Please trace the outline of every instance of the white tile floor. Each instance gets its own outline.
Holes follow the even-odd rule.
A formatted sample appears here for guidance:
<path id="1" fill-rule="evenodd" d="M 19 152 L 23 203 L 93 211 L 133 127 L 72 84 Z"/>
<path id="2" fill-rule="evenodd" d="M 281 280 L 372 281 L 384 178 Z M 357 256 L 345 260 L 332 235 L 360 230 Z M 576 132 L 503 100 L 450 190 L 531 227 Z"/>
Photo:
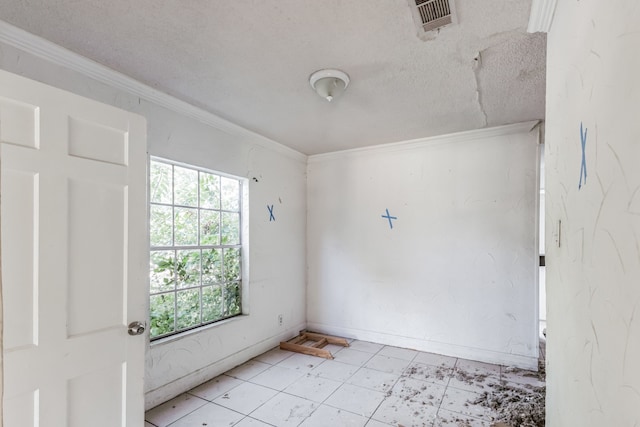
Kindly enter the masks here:
<path id="1" fill-rule="evenodd" d="M 203 427 L 233 426 L 240 427 L 281 426 L 323 427 L 344 426 L 362 427 L 415 426 L 490 426 L 494 415 L 489 409 L 471 403 L 493 383 L 502 381 L 523 387 L 544 385 L 526 373 L 498 366 L 361 341 L 353 341 L 348 348 L 327 346 L 336 359 L 330 360 L 274 349 L 147 412 L 146 427 Z"/>

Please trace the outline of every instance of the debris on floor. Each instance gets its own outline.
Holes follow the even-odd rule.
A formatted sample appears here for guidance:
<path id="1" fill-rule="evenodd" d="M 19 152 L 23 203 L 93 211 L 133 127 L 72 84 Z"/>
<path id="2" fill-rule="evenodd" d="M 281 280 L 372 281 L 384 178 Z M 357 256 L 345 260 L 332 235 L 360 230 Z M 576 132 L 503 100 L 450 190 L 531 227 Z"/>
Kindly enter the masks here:
<path id="1" fill-rule="evenodd" d="M 545 427 L 545 398 L 546 392 L 544 363 L 540 363 L 538 372 L 527 371 L 515 368 L 504 368 L 503 375 L 519 377 L 522 383 L 513 383 L 498 379 L 491 374 L 480 371 L 471 373 L 459 368 L 455 370 L 453 377 L 460 381 L 483 390 L 478 392 L 478 397 L 466 402 L 467 408 L 480 407 L 487 408 L 493 422 L 492 427 Z M 476 425 L 474 419 L 456 418 L 440 424 L 451 424 L 461 427 Z"/>
<path id="2" fill-rule="evenodd" d="M 480 405 L 491 409 L 497 414 L 497 419 L 505 423 L 510 427 L 545 427 L 545 401 L 546 387 L 518 387 L 509 385 L 505 384 L 495 384 L 491 386 L 493 390 L 483 392 L 479 398 L 470 403 L 476 405 Z"/>
<path id="3" fill-rule="evenodd" d="M 503 425 L 507 427 L 545 427 L 545 406 L 546 386 L 539 385 L 508 383 L 504 380 L 497 383 L 488 384 L 489 390 L 482 392 L 477 399 L 468 403 L 472 405 L 479 405 L 491 409 L 496 415 L 494 419 L 500 423 L 495 426 Z M 534 382 L 541 385 L 547 378 L 543 361 L 539 366 L 538 372 L 527 371 L 516 368 L 505 368 L 504 373 L 518 375 L 524 378 L 530 378 L 538 381 Z M 474 378 L 477 382 L 478 378 L 476 374 Z M 466 374 L 461 371 L 462 377 Z"/>
<path id="4" fill-rule="evenodd" d="M 443 366 L 433 367 L 434 366 L 424 365 L 419 364 L 411 366 L 405 370 L 402 376 L 405 377 L 411 377 L 418 378 L 432 382 L 434 378 L 439 381 L 445 381 L 451 374 L 451 368 Z"/>
<path id="5" fill-rule="evenodd" d="M 469 373 L 461 369 L 457 369 L 455 373 L 455 378 L 468 384 L 483 383 L 487 379 L 488 375 L 483 373 Z"/>

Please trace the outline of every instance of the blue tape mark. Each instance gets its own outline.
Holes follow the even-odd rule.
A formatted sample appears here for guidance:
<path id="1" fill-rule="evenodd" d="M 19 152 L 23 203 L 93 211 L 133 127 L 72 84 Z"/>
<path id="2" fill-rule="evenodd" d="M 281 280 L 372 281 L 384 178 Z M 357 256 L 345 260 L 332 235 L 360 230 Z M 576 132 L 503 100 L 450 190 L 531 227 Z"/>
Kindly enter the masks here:
<path id="1" fill-rule="evenodd" d="M 393 229 L 393 225 L 392 220 L 397 220 L 397 217 L 393 216 L 390 216 L 389 210 L 387 208 L 386 210 L 386 215 L 381 215 L 382 218 L 387 218 L 389 222 L 390 228 Z"/>
<path id="2" fill-rule="evenodd" d="M 582 151 L 582 160 L 580 174 L 579 187 L 579 191 L 582 187 L 583 183 L 583 177 L 584 179 L 584 184 L 586 184 L 587 177 L 586 156 L 586 147 L 587 133 L 588 129 L 584 128 L 583 132 L 583 125 L 581 121 L 580 128 L 581 143 Z"/>
<path id="3" fill-rule="evenodd" d="M 270 216 L 269 221 L 275 221 L 275 217 L 273 213 L 274 205 L 267 205 L 267 206 L 269 213 Z"/>

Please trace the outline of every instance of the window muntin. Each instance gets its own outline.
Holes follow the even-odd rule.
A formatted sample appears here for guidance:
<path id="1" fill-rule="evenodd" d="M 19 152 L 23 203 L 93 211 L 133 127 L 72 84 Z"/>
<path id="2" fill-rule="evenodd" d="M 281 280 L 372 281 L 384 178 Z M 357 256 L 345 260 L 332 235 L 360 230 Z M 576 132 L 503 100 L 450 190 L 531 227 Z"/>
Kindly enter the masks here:
<path id="1" fill-rule="evenodd" d="M 150 335 L 152 340 L 171 335 L 241 314 L 242 258 L 241 234 L 242 224 L 242 180 L 192 167 L 152 158 L 150 164 L 149 195 L 150 211 Z"/>

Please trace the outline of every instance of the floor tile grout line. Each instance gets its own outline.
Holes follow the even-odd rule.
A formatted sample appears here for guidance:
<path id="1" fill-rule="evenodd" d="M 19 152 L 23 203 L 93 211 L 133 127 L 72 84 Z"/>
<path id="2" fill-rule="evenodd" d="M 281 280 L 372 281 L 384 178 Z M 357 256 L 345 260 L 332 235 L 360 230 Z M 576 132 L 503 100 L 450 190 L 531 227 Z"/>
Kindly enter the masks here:
<path id="1" fill-rule="evenodd" d="M 377 412 L 380 407 L 388 398 L 392 396 L 392 393 L 391 393 L 393 389 L 398 383 L 402 377 L 402 373 L 396 380 L 394 383 L 385 394 L 385 396 L 382 401 L 378 404 L 374 411 L 372 411 L 372 415 L 368 418 L 372 419 L 373 415 Z"/>
<path id="2" fill-rule="evenodd" d="M 253 383 L 248 380 L 238 379 L 240 378 L 231 377 L 241 381 L 242 381 L 242 384 L 238 384 L 228 391 L 223 393 L 215 398 L 217 399 L 222 396 L 226 394 L 230 391 L 244 384 L 249 384 L 262 387 L 268 388 L 271 390 L 276 391 L 276 394 L 251 411 L 247 414 L 244 414 L 238 411 L 223 405 L 218 404 L 213 401 L 209 402 L 220 406 L 238 413 L 244 416 L 244 418 L 248 417 L 259 408 L 278 395 L 279 391 L 275 389 L 257 384 Z M 259 421 L 263 422 L 262 420 Z"/>
<path id="3" fill-rule="evenodd" d="M 378 421 L 377 419 L 373 418 L 374 414 L 377 412 L 380 407 L 388 398 L 392 396 L 392 391 L 393 389 L 403 377 L 404 374 L 411 365 L 417 356 L 418 352 L 414 355 L 414 356 L 409 362 L 407 366 L 402 371 L 394 383 L 385 394 L 385 396 L 383 399 L 372 412 L 371 416 L 369 417 L 369 421 L 372 419 Z"/>
<path id="4" fill-rule="evenodd" d="M 316 405 L 315 407 L 316 401 L 312 401 L 308 399 L 304 399 L 311 401 L 315 406 L 312 410 L 307 416 L 305 416 L 298 425 L 298 426 L 302 424 L 316 412 L 322 403 L 317 404 L 317 407 Z M 288 394 L 283 391 L 282 394 Z M 300 398 L 302 398 L 299 396 L 294 396 Z"/>
<path id="5" fill-rule="evenodd" d="M 249 419 L 254 420 L 267 425 L 271 427 L 278 427 L 274 425 L 258 419 L 256 418 L 251 417 L 248 415 L 246 415 L 236 423 L 233 424 L 233 426 L 235 426 L 247 419 Z"/>
<path id="6" fill-rule="evenodd" d="M 236 410 L 214 402 L 208 402 L 210 403 L 217 406 L 231 411 L 243 416 L 244 417 L 249 416 Z M 203 407 L 198 408 L 199 409 Z M 204 404 L 203 406 L 205 406 Z"/>
<path id="7" fill-rule="evenodd" d="M 264 421 L 253 418 L 249 416 L 245 416 L 245 417 L 236 423 L 231 427 L 236 426 L 245 420 L 248 419 L 254 420 L 267 426 L 272 427 L 279 427 L 273 424 L 269 423 L 268 423 Z"/>
<path id="8" fill-rule="evenodd" d="M 286 395 L 306 400 L 317 406 L 303 419 L 299 425 L 309 418 L 318 410 L 320 406 L 324 405 L 335 409 L 353 414 L 362 416 L 362 415 L 345 409 L 336 407 L 331 405 L 325 402 L 342 386 L 339 386 L 328 396 L 321 402 L 314 401 L 310 399 L 289 393 L 284 390 L 281 391 L 275 395 L 274 395 L 272 399 L 276 397 L 279 394 L 286 394 Z M 251 413 L 258 411 L 259 407 L 252 411 Z M 341 385 L 347 384 L 349 383 L 343 382 Z M 246 417 L 253 418 L 248 415 L 244 416 Z M 265 422 L 256 418 L 254 418 L 262 422 Z M 267 403 L 268 402 L 264 402 L 263 405 Z M 365 419 L 369 417 L 364 416 Z"/>
<path id="9" fill-rule="evenodd" d="M 444 390 L 444 393 L 441 400 L 437 410 L 436 413 L 436 421 L 438 418 L 438 416 L 448 390 L 449 390 L 450 384 L 452 378 L 455 374 L 455 368 L 457 365 L 459 358 L 456 358 L 456 360 L 452 368 Z M 435 422 L 434 420 L 434 424 L 435 426 Z"/>
<path id="10" fill-rule="evenodd" d="M 327 403 L 325 403 L 328 398 L 317 406 L 319 407 L 313 410 L 314 413 L 321 405 L 335 409 L 342 412 L 347 412 L 347 413 L 363 417 L 363 418 L 367 418 L 367 422 L 372 418 L 360 413 L 353 412 L 353 411 L 337 407 Z M 308 415 L 311 416 L 311 415 L 312 414 Z"/>
<path id="11" fill-rule="evenodd" d="M 188 414 L 185 415 L 167 425 L 167 427 L 171 427 L 171 426 L 192 413 L 196 411 L 201 409 L 208 404 L 212 404 L 219 407 L 233 412 L 238 414 L 242 416 L 242 418 L 236 423 L 233 424 L 235 425 L 237 424 L 249 416 L 240 412 L 236 410 L 219 404 L 212 401 L 206 401 L 209 403 L 206 403 Z M 234 388 L 237 387 L 236 385 Z M 194 396 L 197 397 L 199 396 Z M 205 400 L 207 399 L 202 399 Z"/>
<path id="12" fill-rule="evenodd" d="M 325 405 L 341 411 L 352 413 L 356 415 L 361 415 L 361 414 L 356 414 L 350 411 L 341 408 L 337 408 L 325 402 L 330 399 L 330 397 L 334 395 L 340 388 L 346 384 L 351 385 L 356 387 L 360 387 L 349 383 L 347 381 L 355 376 L 359 371 L 365 367 L 363 363 L 363 365 L 359 366 L 357 370 L 351 375 L 343 381 L 341 381 L 342 384 L 338 387 L 323 400 L 319 405 Z M 372 412 L 370 416 L 365 416 L 362 413 L 363 418 L 367 418 L 365 425 L 371 420 L 371 418 L 380 405 L 386 399 L 386 395 L 383 399 L 376 407 Z M 365 364 L 370 361 L 372 357 L 379 353 L 379 352 L 383 347 L 377 352 L 372 354 Z M 361 387 L 367 390 L 372 390 L 365 387 Z M 396 382 L 400 379 L 398 378 Z M 377 391 L 376 389 L 372 391 Z M 311 416 L 312 414 L 308 415 Z"/>
<path id="13" fill-rule="evenodd" d="M 257 407 L 255 408 L 246 415 L 247 416 L 249 417 L 249 416 L 257 411 L 262 407 L 279 395 L 282 392 L 278 392 L 270 398 L 268 399 Z M 258 418 L 254 418 L 256 419 L 262 422 L 265 422 Z M 255 417 L 250 417 L 252 418 L 253 418 Z"/>
<path id="14" fill-rule="evenodd" d="M 170 427 L 182 419 L 186 417 L 192 413 L 198 410 L 209 403 L 211 402 L 205 401 L 208 402 L 204 404 L 184 415 L 173 421 L 166 425 L 168 426 L 166 427 Z"/>
<path id="15" fill-rule="evenodd" d="M 248 382 L 249 381 L 241 380 L 240 379 L 233 377 L 229 377 L 243 382 L 241 384 L 237 384 L 233 386 L 229 389 L 210 400 L 192 393 L 190 392 L 201 385 L 209 381 L 206 381 L 206 382 L 199 385 L 184 393 L 196 397 L 197 397 L 201 399 L 206 400 L 209 402 L 214 403 L 214 400 L 217 399 L 225 394 L 229 393 L 232 390 L 238 387 L 244 383 Z M 219 377 L 214 377 L 213 379 L 220 377 L 218 376 Z M 224 374 L 223 374 L 219 376 L 226 375 Z"/>
<path id="16" fill-rule="evenodd" d="M 209 401 L 205 399 L 203 399 L 199 397 L 190 395 L 191 396 L 204 401 L 206 403 L 204 403 L 196 408 L 181 416 L 175 420 L 166 425 L 168 427 L 175 423 L 181 419 L 201 408 L 203 406 L 210 402 Z M 185 392 L 176 397 L 176 398 L 183 395 L 188 394 L 188 392 Z M 145 420 L 146 422 L 150 422 Z M 174 399 L 169 399 L 172 400 Z"/>
<path id="17" fill-rule="evenodd" d="M 290 384 L 286 386 L 283 390 L 274 389 L 274 388 L 254 383 L 248 380 L 244 381 L 253 385 L 261 386 L 276 391 L 276 394 L 262 404 L 260 405 L 248 414 L 247 413 L 246 417 L 254 418 L 249 416 L 255 412 L 270 401 L 275 398 L 280 394 L 284 394 L 290 396 L 306 400 L 314 404 L 319 405 L 311 411 L 308 416 L 303 419 L 300 424 L 308 418 L 317 410 L 319 406 L 323 404 L 339 387 L 330 394 L 326 399 L 319 403 L 309 399 L 286 392 L 285 389 L 297 381 L 304 377 L 305 377 L 318 367 L 322 365 L 326 361 L 322 360 L 324 361 L 316 366 L 310 371 L 300 377 Z M 342 385 L 346 384 L 343 380 Z M 264 422 L 264 421 L 258 419 L 259 421 Z"/>

